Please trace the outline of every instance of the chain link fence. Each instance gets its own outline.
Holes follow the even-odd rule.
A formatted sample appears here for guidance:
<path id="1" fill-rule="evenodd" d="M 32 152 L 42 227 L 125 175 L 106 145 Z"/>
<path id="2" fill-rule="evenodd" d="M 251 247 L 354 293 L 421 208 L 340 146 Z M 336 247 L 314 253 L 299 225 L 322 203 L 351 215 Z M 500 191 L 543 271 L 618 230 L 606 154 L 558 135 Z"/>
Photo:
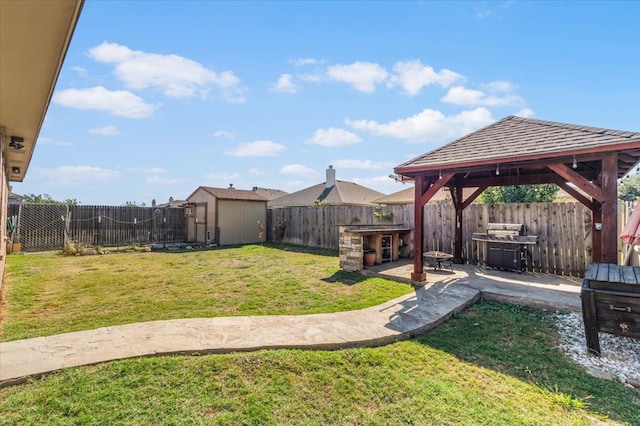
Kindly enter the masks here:
<path id="1" fill-rule="evenodd" d="M 128 207 L 106 206 L 71 206 L 56 204 L 23 204 L 9 206 L 8 219 L 7 223 L 9 250 L 31 252 L 63 249 L 68 241 L 86 247 L 112 247 L 132 245 L 159 245 L 163 246 L 187 242 L 186 223 L 183 208 Z"/>

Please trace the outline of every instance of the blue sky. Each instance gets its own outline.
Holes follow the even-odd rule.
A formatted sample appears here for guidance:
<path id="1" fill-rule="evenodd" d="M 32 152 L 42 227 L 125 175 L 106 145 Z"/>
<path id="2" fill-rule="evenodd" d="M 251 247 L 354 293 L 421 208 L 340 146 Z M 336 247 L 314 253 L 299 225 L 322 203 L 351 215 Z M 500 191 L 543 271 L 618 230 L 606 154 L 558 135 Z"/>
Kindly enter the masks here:
<path id="1" fill-rule="evenodd" d="M 184 199 L 199 186 L 250 188 L 258 186 L 293 192 L 324 181 L 327 165 L 334 165 L 337 179 L 352 181 L 387 194 L 405 188 L 388 177 L 394 166 L 509 115 L 640 132 L 640 2 L 473 1 L 465 2 L 218 1 L 87 1 L 75 30 L 25 181 L 12 186 L 17 194 L 48 194 L 56 200 L 75 199 L 82 204 L 122 205 L 127 202 L 150 205 L 152 200 Z"/>

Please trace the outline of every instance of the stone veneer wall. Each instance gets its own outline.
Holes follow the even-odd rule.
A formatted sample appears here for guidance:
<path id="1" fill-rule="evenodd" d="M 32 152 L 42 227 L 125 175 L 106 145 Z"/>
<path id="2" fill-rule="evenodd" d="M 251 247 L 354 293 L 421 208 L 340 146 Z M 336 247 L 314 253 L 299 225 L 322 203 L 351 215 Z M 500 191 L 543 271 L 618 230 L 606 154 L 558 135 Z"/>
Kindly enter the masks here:
<path id="1" fill-rule="evenodd" d="M 346 271 L 351 272 L 359 271 L 363 269 L 363 238 L 360 233 L 350 232 L 347 230 L 347 226 L 339 226 L 339 264 L 340 268 Z"/>

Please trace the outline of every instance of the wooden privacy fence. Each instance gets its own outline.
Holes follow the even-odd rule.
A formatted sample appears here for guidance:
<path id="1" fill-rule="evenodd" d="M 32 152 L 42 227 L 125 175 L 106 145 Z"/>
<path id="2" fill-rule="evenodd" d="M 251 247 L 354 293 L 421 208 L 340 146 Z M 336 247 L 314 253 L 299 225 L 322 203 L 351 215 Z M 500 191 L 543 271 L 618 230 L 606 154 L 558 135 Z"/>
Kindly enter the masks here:
<path id="1" fill-rule="evenodd" d="M 9 206 L 9 239 L 12 244 L 19 243 L 22 250 L 27 252 L 62 249 L 66 239 L 90 247 L 102 246 L 111 247 L 135 244 L 168 244 L 186 241 L 186 224 L 183 208 L 128 207 L 106 206 L 71 206 L 55 204 L 24 204 Z"/>
<path id="2" fill-rule="evenodd" d="M 464 210 L 462 227 L 463 257 L 468 264 L 482 264 L 487 257 L 484 243 L 471 240 L 474 232 L 486 232 L 487 224 L 495 222 L 525 224 L 527 235 L 538 235 L 540 244 L 529 248 L 528 257 L 528 270 L 538 272 L 582 277 L 591 259 L 591 211 L 578 202 L 561 203 L 499 204 L 472 204 Z M 307 246 L 338 249 L 338 225 L 351 224 L 378 224 L 383 223 L 375 217 L 375 207 L 339 206 L 323 207 L 294 207 L 268 210 L 268 221 L 269 241 L 278 241 Z M 441 250 L 453 253 L 455 234 L 455 208 L 449 204 L 425 204 L 424 211 L 424 250 Z M 414 228 L 414 205 L 382 207 L 382 211 L 393 213 L 392 222 Z"/>

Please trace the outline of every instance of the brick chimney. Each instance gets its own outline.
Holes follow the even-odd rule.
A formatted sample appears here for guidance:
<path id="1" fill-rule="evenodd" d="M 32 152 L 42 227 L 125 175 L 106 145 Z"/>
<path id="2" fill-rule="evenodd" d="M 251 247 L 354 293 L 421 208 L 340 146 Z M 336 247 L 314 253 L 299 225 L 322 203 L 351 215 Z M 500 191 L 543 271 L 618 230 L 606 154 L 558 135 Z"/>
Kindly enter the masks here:
<path id="1" fill-rule="evenodd" d="M 326 171 L 326 188 L 332 188 L 335 184 L 335 170 L 332 165 L 329 165 L 327 170 Z"/>

